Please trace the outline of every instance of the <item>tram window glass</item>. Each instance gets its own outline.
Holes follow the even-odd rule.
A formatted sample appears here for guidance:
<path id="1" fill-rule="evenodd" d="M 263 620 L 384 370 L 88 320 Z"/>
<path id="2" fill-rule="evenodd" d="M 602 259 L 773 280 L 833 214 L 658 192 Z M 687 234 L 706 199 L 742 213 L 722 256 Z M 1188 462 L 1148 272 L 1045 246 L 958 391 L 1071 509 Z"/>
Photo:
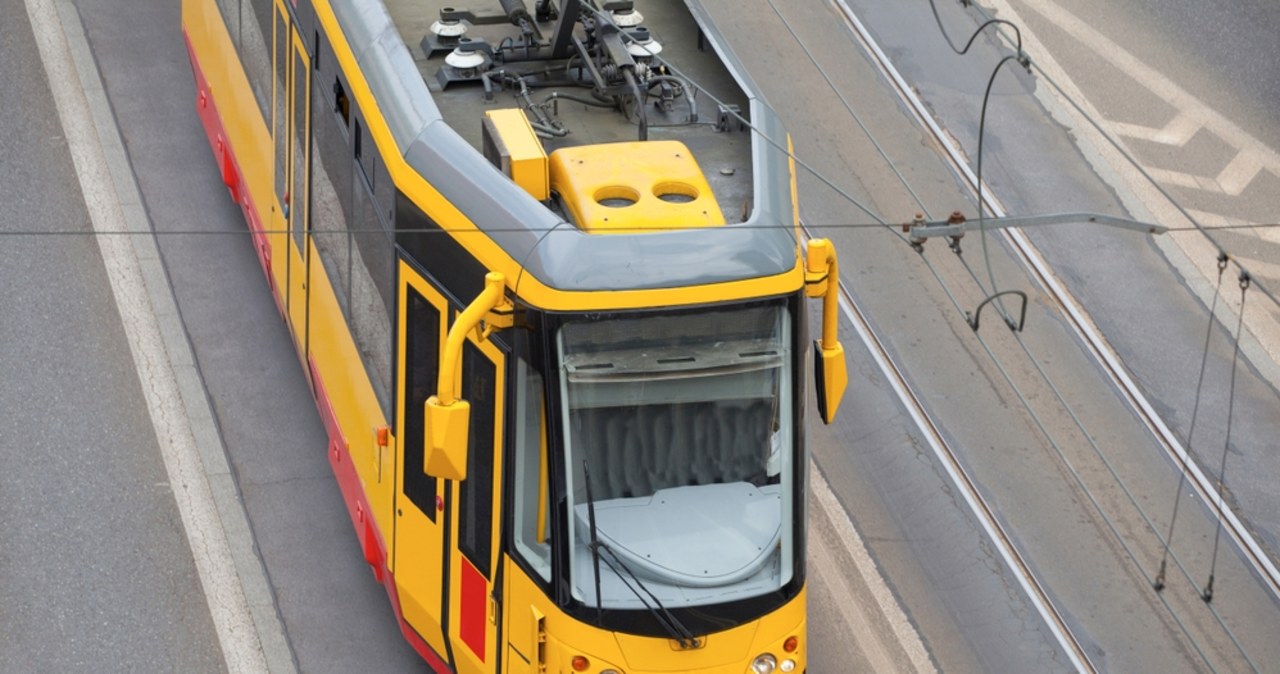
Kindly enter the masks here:
<path id="1" fill-rule="evenodd" d="M 353 187 L 353 219 L 351 223 L 351 238 L 356 245 L 349 247 L 350 299 L 349 321 L 355 342 L 380 404 L 389 418 L 391 375 L 392 326 L 390 308 L 394 306 L 395 258 L 394 245 L 390 236 L 382 230 L 368 186 L 357 178 Z"/>
<path id="2" fill-rule="evenodd" d="M 549 538 L 548 477 L 544 430 L 543 379 L 522 359 L 517 362 L 515 387 L 516 401 L 514 420 L 515 445 L 514 454 L 514 513 L 515 545 L 520 554 L 543 579 L 549 581 L 551 577 L 551 548 Z"/>
<path id="3" fill-rule="evenodd" d="M 366 269 L 376 297 L 367 298 L 371 302 L 381 302 L 380 310 L 389 316 L 394 306 L 394 272 L 395 258 L 393 237 L 376 220 L 370 229 L 361 229 L 353 234 L 358 250 L 358 258 Z"/>
<path id="4" fill-rule="evenodd" d="M 462 395 L 470 404 L 469 435 L 467 479 L 461 482 L 458 543 L 459 548 L 486 578 L 490 577 L 490 560 L 492 525 L 494 442 L 496 403 L 496 367 L 471 341 L 464 345 L 462 372 Z"/>
<path id="5" fill-rule="evenodd" d="M 406 302 L 405 358 L 406 362 L 404 403 L 405 407 L 403 430 L 404 452 L 404 491 L 409 500 L 434 522 L 436 518 L 436 479 L 424 473 L 425 438 L 424 433 L 424 404 L 437 385 L 439 349 L 440 312 L 412 287 L 408 287 Z"/>
<path id="6" fill-rule="evenodd" d="M 239 0 L 240 41 L 238 45 L 238 51 L 256 100 L 264 119 L 269 119 L 271 95 L 271 76 L 270 45 L 272 38 L 272 20 L 273 10 L 271 0 Z"/>
<path id="7" fill-rule="evenodd" d="M 335 186 L 342 185 L 347 189 L 339 189 L 344 212 L 350 219 L 349 177 L 352 170 L 351 149 L 348 145 L 351 134 L 352 101 L 325 33 L 317 32 L 315 61 L 317 65 L 312 100 L 313 110 L 328 110 L 332 112 L 325 122 L 322 115 L 313 115 L 318 121 L 313 121 L 313 135 L 320 139 L 318 153 L 334 181 Z"/>
<path id="8" fill-rule="evenodd" d="M 300 34 L 304 36 L 311 35 L 315 24 L 314 17 L 314 8 L 310 0 L 291 0 L 288 4 L 292 5 L 294 20 Z"/>
<path id="9" fill-rule="evenodd" d="M 352 231 L 348 227 L 351 209 L 352 170 L 348 155 L 345 130 L 340 119 L 321 114 L 313 125 L 313 149 L 316 159 L 312 161 L 311 198 L 310 213 L 312 236 L 342 313 L 349 325 L 352 320 L 351 301 L 355 279 L 367 271 L 362 266 L 356 266 L 353 254 L 355 244 Z M 324 109 L 332 106 L 325 97 L 327 87 L 317 86 L 312 91 L 312 109 Z"/>
<path id="10" fill-rule="evenodd" d="M 356 162 L 358 163 L 362 156 L 363 148 L 363 132 L 362 125 L 358 116 L 357 116 L 353 123 L 353 155 Z"/>
<path id="11" fill-rule="evenodd" d="M 596 526 L 590 531 L 630 564 L 665 605 L 702 605 L 771 593 L 790 581 L 799 531 L 793 528 L 797 483 L 794 477 L 795 435 L 793 431 L 790 317 L 782 301 L 698 313 L 629 317 L 595 317 L 567 322 L 558 333 L 565 450 L 568 472 L 570 560 L 574 596 L 588 604 L 594 604 L 594 571 L 587 525 L 593 509 Z M 601 603 L 605 608 L 643 608 L 615 575 L 602 570 Z M 588 501 L 586 464 L 589 468 L 591 497 Z"/>
<path id="12" fill-rule="evenodd" d="M 357 267 L 352 254 L 355 246 L 354 235 L 348 225 L 352 220 L 352 163 L 349 156 L 348 131 L 345 119 L 336 115 L 313 115 L 313 150 L 316 159 L 312 163 L 311 200 L 311 222 L 312 236 L 344 317 L 350 325 L 352 320 L 351 303 L 353 279 L 366 271 L 362 267 Z M 336 60 L 327 55 L 323 59 L 324 66 L 316 76 L 316 82 L 329 82 L 331 77 L 335 86 L 314 86 L 312 90 L 312 110 L 335 110 L 334 94 L 338 88 L 346 95 L 337 76 L 331 74 Z M 320 62 L 322 52 L 331 52 L 323 33 L 316 32 L 316 62 Z"/>
<path id="13" fill-rule="evenodd" d="M 443 228 L 402 192 L 397 191 L 395 224 L 396 230 L 396 242 L 407 256 L 425 268 L 432 269 L 441 285 L 453 298 L 473 298 L 483 290 L 483 279 L 488 271 L 470 252 L 451 237 L 437 235 Z M 501 341 L 503 332 L 499 332 L 492 337 Z"/>
<path id="14" fill-rule="evenodd" d="M 287 83 L 288 65 L 290 60 L 288 46 L 288 26 L 280 15 L 276 13 L 274 21 L 274 90 L 273 135 L 275 143 L 275 176 L 276 196 L 283 205 L 286 191 L 287 146 L 287 102 L 288 96 Z"/>
<path id="15" fill-rule="evenodd" d="M 340 78 L 335 76 L 332 89 L 334 102 L 333 107 L 334 111 L 341 121 L 340 127 L 345 135 L 350 121 L 350 101 Z"/>
<path id="16" fill-rule="evenodd" d="M 389 230 L 394 218 L 395 199 L 396 191 L 394 183 L 390 178 L 385 164 L 379 156 L 373 158 L 374 171 L 375 201 L 377 205 L 381 221 Z"/>
<path id="17" fill-rule="evenodd" d="M 373 169 L 373 157 L 376 153 L 376 148 L 372 146 L 372 139 L 366 139 L 360 116 L 358 114 L 354 125 L 355 131 L 354 155 L 359 171 L 372 194 L 375 185 L 374 181 L 375 175 Z"/>
<path id="18" fill-rule="evenodd" d="M 309 77 L 309 70 L 302 56 L 295 53 L 292 58 L 294 62 L 293 143 L 292 185 L 290 189 L 291 195 L 291 217 L 294 237 L 300 251 L 306 254 L 305 233 L 307 226 L 306 196 L 308 189 L 308 169 L 309 149 L 307 108 L 308 110 L 307 89 Z"/>

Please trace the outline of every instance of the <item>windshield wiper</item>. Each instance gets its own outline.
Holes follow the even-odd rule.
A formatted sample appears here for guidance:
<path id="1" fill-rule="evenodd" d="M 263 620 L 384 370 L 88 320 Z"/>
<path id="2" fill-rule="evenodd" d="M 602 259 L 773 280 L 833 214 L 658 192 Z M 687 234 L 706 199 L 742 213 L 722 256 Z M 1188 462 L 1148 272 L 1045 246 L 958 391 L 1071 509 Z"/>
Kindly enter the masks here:
<path id="1" fill-rule="evenodd" d="M 602 614 L 601 581 L 600 576 L 600 555 L 599 550 L 600 544 L 598 537 L 593 496 L 591 486 L 590 474 L 587 460 L 583 459 L 584 483 L 586 491 L 589 527 L 591 540 L 589 546 L 593 557 L 594 585 L 597 608 L 597 621 L 599 624 Z"/>
<path id="2" fill-rule="evenodd" d="M 602 559 L 610 569 L 636 597 L 650 613 L 658 624 L 684 649 L 697 648 L 700 644 L 699 639 L 674 616 L 612 549 L 599 540 L 588 465 L 585 458 L 583 462 L 584 476 L 584 484 L 586 491 L 589 529 L 591 538 L 589 545 L 593 558 L 598 621 L 602 612 L 599 563 Z M 634 587 L 618 569 L 619 565 L 635 583 Z M 600 552 L 601 549 L 607 551 L 613 560 L 603 557 Z M 641 594 L 640 589 L 648 596 L 648 600 Z"/>

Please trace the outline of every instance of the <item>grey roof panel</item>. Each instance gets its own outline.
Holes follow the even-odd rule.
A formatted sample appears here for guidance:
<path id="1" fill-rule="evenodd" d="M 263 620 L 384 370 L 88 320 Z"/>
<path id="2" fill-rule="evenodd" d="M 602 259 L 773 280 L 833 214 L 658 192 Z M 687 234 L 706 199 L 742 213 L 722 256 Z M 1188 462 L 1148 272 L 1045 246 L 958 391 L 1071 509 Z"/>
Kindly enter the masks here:
<path id="1" fill-rule="evenodd" d="M 720 283 L 783 273 L 793 268 L 796 262 L 796 247 L 788 235 L 778 236 L 777 229 L 762 229 L 743 224 L 709 228 L 632 234 L 589 234 L 568 225 L 554 231 L 528 256 L 525 266 L 528 271 L 557 288 L 573 290 L 614 290 L 664 288 Z"/>
<path id="2" fill-rule="evenodd" d="M 337 1 L 332 5 L 394 138 L 407 162 L 474 223 L 546 286 L 571 291 L 646 289 L 720 283 L 776 275 L 795 268 L 796 244 L 792 220 L 790 181 L 785 145 L 786 133 L 776 114 L 757 96 L 739 62 L 696 0 L 686 3 L 750 100 L 750 119 L 758 131 L 753 131 L 754 209 L 749 221 L 740 225 L 635 234 L 588 234 L 568 224 L 497 170 L 480 153 L 440 119 L 441 115 L 383 4 L 375 1 Z"/>
<path id="3" fill-rule="evenodd" d="M 388 26 L 358 59 L 399 149 L 403 152 L 428 124 L 440 119 L 440 114 L 426 88 L 407 48 L 394 26 Z"/>

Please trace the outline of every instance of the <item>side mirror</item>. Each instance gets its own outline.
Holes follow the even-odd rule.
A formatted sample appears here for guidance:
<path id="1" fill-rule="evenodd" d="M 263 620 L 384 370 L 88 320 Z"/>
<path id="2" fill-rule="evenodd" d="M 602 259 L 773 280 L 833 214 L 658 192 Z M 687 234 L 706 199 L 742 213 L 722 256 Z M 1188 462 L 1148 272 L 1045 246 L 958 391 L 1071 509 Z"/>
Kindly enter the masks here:
<path id="1" fill-rule="evenodd" d="M 813 239 L 808 242 L 806 253 L 805 288 L 807 297 L 823 297 L 822 338 L 815 342 L 815 380 L 819 413 L 826 425 L 833 422 L 847 384 L 847 372 L 843 349 L 837 338 L 839 277 L 837 260 L 834 248 L 827 239 Z"/>
<path id="2" fill-rule="evenodd" d="M 486 275 L 484 289 L 458 317 L 450 328 L 440 359 L 437 394 L 428 398 L 424 406 L 425 440 L 424 472 L 429 476 L 457 481 L 466 480 L 469 437 L 470 403 L 456 397 L 456 378 L 467 333 L 476 329 L 478 341 L 484 341 L 494 330 L 509 327 L 512 323 L 512 304 L 505 298 L 505 277 L 502 273 L 491 272 Z"/>
<path id="3" fill-rule="evenodd" d="M 423 471 L 430 476 L 459 481 L 466 478 L 470 404 L 464 400 L 456 400 L 450 405 L 443 405 L 437 396 L 432 396 L 425 402 L 425 427 L 427 431 L 427 445 Z"/>
<path id="4" fill-rule="evenodd" d="M 814 343 L 815 357 L 814 364 L 817 401 L 819 413 L 824 422 L 829 425 L 833 422 L 847 384 L 846 365 L 842 346 L 838 343 L 831 349 L 824 349 L 819 340 Z"/>

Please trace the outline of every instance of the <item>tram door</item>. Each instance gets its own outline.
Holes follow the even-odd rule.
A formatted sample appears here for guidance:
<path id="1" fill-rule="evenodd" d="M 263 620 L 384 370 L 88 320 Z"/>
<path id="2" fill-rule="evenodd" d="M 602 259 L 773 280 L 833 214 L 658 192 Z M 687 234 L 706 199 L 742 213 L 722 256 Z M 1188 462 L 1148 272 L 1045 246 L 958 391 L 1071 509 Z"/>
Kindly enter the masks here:
<path id="1" fill-rule="evenodd" d="M 399 261 L 397 361 L 397 417 L 401 422 L 396 458 L 397 477 L 394 536 L 391 558 L 401 609 L 405 620 L 442 659 L 447 659 L 443 625 L 448 571 L 444 531 L 446 519 L 453 508 L 446 509 L 446 498 L 451 492 L 441 480 L 425 475 L 424 406 L 427 398 L 436 390 L 440 355 L 447 329 L 448 301 L 404 261 Z"/>
<path id="2" fill-rule="evenodd" d="M 470 403 L 467 467 L 467 479 L 454 485 L 452 522 L 449 554 L 451 571 L 449 579 L 449 636 L 452 643 L 456 669 L 461 674 L 497 671 L 499 604 L 495 598 L 499 551 L 498 537 L 501 502 L 502 451 L 504 431 L 506 355 L 493 341 L 477 342 L 473 330 L 463 347 L 460 389 L 463 398 Z"/>
<path id="3" fill-rule="evenodd" d="M 301 354 L 307 353 L 307 280 L 310 259 L 308 254 L 310 138 L 310 57 L 284 0 L 276 0 L 273 33 L 273 134 L 276 212 L 273 216 L 272 229 L 282 233 L 269 235 L 272 251 L 283 251 L 283 261 L 273 260 L 277 288 L 282 288 L 287 315 Z"/>

